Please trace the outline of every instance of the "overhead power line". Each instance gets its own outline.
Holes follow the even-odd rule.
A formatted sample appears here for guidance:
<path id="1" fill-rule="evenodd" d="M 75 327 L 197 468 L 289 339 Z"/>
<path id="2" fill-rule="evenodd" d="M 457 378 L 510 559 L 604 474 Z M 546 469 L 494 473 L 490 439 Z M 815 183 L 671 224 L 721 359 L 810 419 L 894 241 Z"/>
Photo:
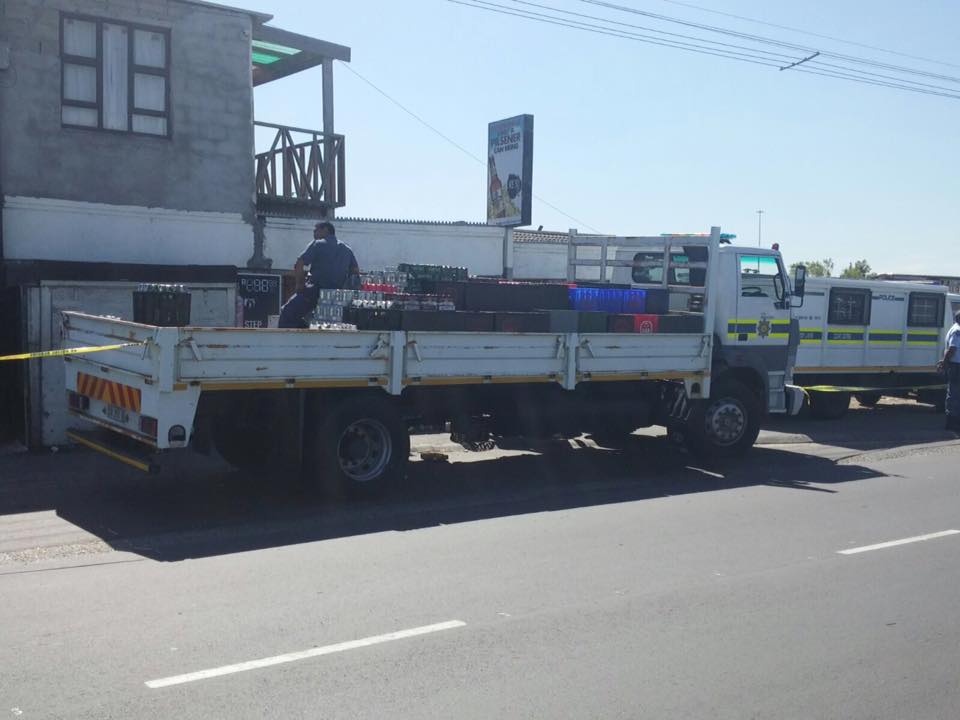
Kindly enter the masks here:
<path id="1" fill-rule="evenodd" d="M 582 3 L 636 15 L 706 31 L 766 44 L 808 53 L 816 51 L 817 48 L 715 26 L 689 21 L 614 3 L 607 0 L 578 0 Z M 837 59 L 897 71 L 960 83 L 960 78 L 891 64 L 875 60 L 838 53 L 822 51 L 823 55 Z"/>
<path id="2" fill-rule="evenodd" d="M 341 66 L 348 70 L 359 79 L 401 110 L 442 139 L 479 164 L 486 167 L 486 161 L 451 138 L 394 98 L 356 70 L 350 64 L 340 62 Z M 564 217 L 600 235 L 601 231 L 581 220 L 567 213 L 555 205 L 536 194 L 532 194 L 534 198 Z"/>
<path id="3" fill-rule="evenodd" d="M 647 17 L 658 22 L 675 23 L 707 34 L 693 35 L 625 22 L 608 17 L 571 11 L 551 5 L 524 0 L 504 0 L 508 5 L 488 0 L 447 0 L 455 4 L 547 24 L 659 46 L 797 72 L 924 94 L 960 99 L 960 78 L 824 51 L 774 39 L 677 19 L 600 0 L 579 0 L 584 3 Z M 735 43 L 711 39 L 708 34 L 720 34 L 740 41 Z M 948 84 L 923 82 L 914 78 L 941 79 Z M 874 72 L 883 68 L 890 72 Z"/>
<path id="4" fill-rule="evenodd" d="M 890 49 L 806 30 L 727 12 L 709 8 L 679 0 L 660 0 L 663 2 L 678 6 L 765 26 L 771 27 L 861 48 L 948 67 L 960 68 L 960 64 L 952 63 L 902 52 Z"/>

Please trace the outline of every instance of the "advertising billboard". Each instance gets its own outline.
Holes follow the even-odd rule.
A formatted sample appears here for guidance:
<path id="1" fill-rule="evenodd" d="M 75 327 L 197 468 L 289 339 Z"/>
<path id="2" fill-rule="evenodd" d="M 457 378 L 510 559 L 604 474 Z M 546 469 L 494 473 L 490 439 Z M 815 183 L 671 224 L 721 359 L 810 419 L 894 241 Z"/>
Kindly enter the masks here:
<path id="1" fill-rule="evenodd" d="M 533 115 L 521 115 L 512 118 L 490 123 L 488 130 L 487 224 L 505 227 L 525 226 L 531 223 L 533 141 Z"/>

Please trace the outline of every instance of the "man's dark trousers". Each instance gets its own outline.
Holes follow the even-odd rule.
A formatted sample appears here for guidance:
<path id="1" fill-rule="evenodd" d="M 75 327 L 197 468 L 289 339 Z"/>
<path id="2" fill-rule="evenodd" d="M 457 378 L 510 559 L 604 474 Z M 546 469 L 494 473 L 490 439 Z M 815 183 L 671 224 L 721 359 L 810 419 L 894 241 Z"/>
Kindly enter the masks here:
<path id="1" fill-rule="evenodd" d="M 304 318 L 316 308 L 319 297 L 319 287 L 308 287 L 295 293 L 281 309 L 278 325 L 281 328 L 294 328 L 303 329 L 309 327 Z"/>

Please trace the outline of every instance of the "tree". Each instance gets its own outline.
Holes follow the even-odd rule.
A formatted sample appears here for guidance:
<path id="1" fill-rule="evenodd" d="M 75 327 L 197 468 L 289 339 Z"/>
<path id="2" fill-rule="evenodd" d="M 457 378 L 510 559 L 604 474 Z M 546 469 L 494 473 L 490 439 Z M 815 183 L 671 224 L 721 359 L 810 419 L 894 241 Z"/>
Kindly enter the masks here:
<path id="1" fill-rule="evenodd" d="M 850 263 L 840 276 L 841 278 L 856 279 L 865 279 L 873 277 L 872 269 L 867 261 L 864 259 Z"/>
<path id="2" fill-rule="evenodd" d="M 807 270 L 807 275 L 811 277 L 831 277 L 835 267 L 834 260 L 827 258 L 820 261 L 811 261 L 799 263 L 794 263 L 791 267 L 791 273 L 795 273 L 797 265 L 804 265 Z"/>

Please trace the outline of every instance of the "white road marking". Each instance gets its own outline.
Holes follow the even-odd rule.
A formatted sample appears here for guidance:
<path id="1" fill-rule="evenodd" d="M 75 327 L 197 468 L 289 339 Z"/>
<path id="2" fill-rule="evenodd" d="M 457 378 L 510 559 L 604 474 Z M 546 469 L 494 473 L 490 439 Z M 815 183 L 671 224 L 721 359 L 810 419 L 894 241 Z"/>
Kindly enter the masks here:
<path id="1" fill-rule="evenodd" d="M 912 543 L 925 541 L 929 540 L 953 535 L 960 534 L 960 530 L 951 529 L 943 531 L 886 542 L 838 551 L 838 554 L 849 555 Z"/>
<path id="2" fill-rule="evenodd" d="M 443 622 L 345 642 L 314 648 L 307 650 L 254 660 L 145 682 L 145 686 L 155 689 L 207 679 L 321 656 L 441 631 L 462 627 L 467 624 L 459 619 Z"/>

